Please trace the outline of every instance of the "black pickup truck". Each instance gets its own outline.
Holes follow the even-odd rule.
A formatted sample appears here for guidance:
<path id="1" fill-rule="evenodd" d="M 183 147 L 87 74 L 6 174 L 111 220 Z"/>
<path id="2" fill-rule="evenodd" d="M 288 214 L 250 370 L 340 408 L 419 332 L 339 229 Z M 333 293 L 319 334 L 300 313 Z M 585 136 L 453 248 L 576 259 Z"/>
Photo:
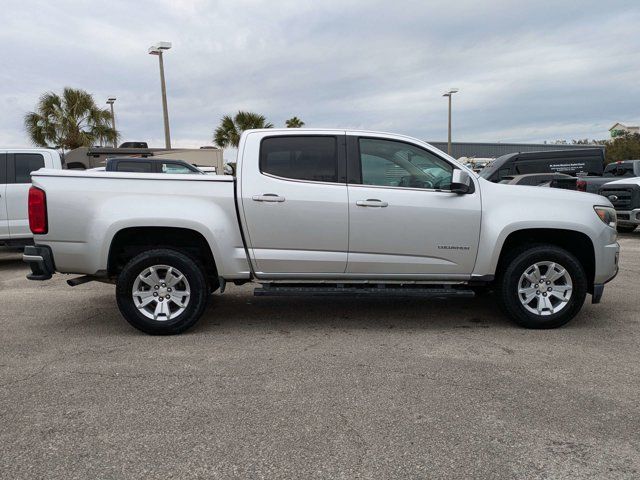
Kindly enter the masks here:
<path id="1" fill-rule="evenodd" d="M 598 193 L 601 187 L 607 183 L 625 178 L 640 177 L 640 160 L 627 160 L 610 163 L 606 166 L 602 176 L 588 176 L 579 178 L 576 185 L 577 190 L 592 193 Z"/>

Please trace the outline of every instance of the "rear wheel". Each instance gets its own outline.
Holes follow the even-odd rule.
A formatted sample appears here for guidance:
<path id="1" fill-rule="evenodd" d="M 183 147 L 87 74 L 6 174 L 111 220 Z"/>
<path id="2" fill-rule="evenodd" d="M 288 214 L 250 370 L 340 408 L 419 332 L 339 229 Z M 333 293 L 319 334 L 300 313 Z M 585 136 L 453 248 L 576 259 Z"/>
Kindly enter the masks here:
<path id="1" fill-rule="evenodd" d="M 135 257 L 126 264 L 119 276 L 116 289 L 117 302 L 121 313 L 130 324 L 145 333 L 163 335 L 181 333 L 195 324 L 204 312 L 208 297 L 208 288 L 204 274 L 194 260 L 180 252 L 168 249 L 156 249 L 141 254 Z"/>
<path id="2" fill-rule="evenodd" d="M 637 225 L 629 224 L 618 224 L 616 228 L 619 233 L 631 233 L 636 229 Z"/>
<path id="3" fill-rule="evenodd" d="M 519 325 L 529 328 L 555 328 L 566 324 L 578 313 L 584 302 L 587 291 L 587 278 L 583 267 L 573 255 L 565 250 L 552 245 L 538 245 L 512 253 L 506 260 L 504 270 L 498 281 L 498 297 L 504 311 Z"/>

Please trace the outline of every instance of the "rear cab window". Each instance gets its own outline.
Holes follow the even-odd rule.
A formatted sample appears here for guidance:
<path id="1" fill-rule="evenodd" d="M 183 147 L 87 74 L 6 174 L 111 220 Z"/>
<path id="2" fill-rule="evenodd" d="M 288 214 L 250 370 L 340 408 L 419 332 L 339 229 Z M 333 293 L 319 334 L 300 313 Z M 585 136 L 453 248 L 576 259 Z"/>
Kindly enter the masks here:
<path id="1" fill-rule="evenodd" d="M 287 179 L 320 182 L 340 183 L 344 181 L 339 171 L 339 157 L 338 136 L 322 136 L 318 135 L 310 136 L 296 135 L 289 136 L 266 137 L 261 141 L 259 166 L 261 173 Z"/>
<path id="2" fill-rule="evenodd" d="M 633 163 L 611 163 L 605 167 L 605 170 L 603 176 L 634 176 Z"/>
<path id="3" fill-rule="evenodd" d="M 8 175 L 8 183 L 25 184 L 31 183 L 31 173 L 45 167 L 45 162 L 42 154 L 34 153 L 14 153 L 13 156 L 12 175 Z"/>

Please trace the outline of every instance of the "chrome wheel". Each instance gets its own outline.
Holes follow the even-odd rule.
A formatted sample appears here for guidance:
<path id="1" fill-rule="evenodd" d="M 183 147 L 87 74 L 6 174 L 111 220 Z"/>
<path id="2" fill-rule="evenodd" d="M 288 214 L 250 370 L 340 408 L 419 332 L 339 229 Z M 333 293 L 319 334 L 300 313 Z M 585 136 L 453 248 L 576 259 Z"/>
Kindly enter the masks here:
<path id="1" fill-rule="evenodd" d="M 158 321 L 167 321 L 177 317 L 187 308 L 190 298 L 190 286 L 186 278 L 180 271 L 173 267 L 165 265 L 155 265 L 146 269 L 138 275 L 133 285 L 132 294 L 134 304 L 139 311 L 148 318 Z"/>
<path id="2" fill-rule="evenodd" d="M 565 268 L 556 262 L 545 261 L 536 263 L 527 268 L 520 278 L 518 285 L 518 296 L 521 303 L 528 311 L 537 315 L 546 316 L 557 313 L 566 307 L 572 295 L 573 287 L 571 277 Z"/>

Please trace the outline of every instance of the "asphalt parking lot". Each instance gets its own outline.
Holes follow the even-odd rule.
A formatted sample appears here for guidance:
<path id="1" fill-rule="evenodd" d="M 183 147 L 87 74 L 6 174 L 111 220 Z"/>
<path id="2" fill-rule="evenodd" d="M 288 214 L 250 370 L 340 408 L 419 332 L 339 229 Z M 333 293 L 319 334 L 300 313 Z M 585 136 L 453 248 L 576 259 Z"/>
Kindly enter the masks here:
<path id="1" fill-rule="evenodd" d="M 586 305 L 580 316 L 562 330 L 530 331 L 515 327 L 499 314 L 490 297 L 450 301 L 252 297 L 251 287 L 230 287 L 223 297 L 216 296 L 198 327 L 179 337 L 149 337 L 131 328 L 118 314 L 112 286 L 95 283 L 69 288 L 61 276 L 44 283 L 29 282 L 19 254 L 0 250 L 0 452 L 0 478 L 465 478 L 639 478 L 640 469 L 640 232 L 621 237 L 621 273 L 607 288 L 601 305 Z"/>

